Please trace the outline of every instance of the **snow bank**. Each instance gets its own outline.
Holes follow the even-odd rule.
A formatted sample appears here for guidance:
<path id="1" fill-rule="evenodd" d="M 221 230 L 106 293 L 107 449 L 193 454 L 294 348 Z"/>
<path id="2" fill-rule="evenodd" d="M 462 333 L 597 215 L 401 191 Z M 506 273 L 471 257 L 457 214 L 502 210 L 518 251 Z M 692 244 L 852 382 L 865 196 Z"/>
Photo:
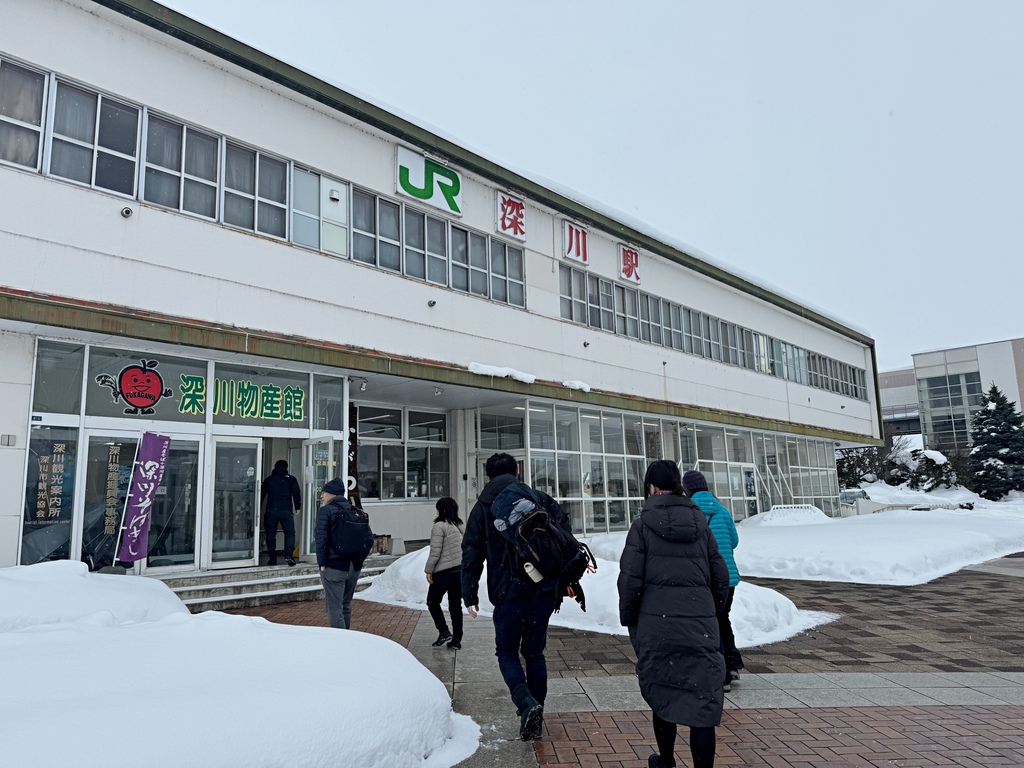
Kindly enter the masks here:
<path id="1" fill-rule="evenodd" d="M 743 520 L 738 525 L 745 527 L 815 525 L 833 523 L 834 519 L 827 516 L 819 509 L 811 505 L 775 505 L 767 512 Z"/>
<path id="2" fill-rule="evenodd" d="M 54 562 L 0 570 L 0 657 L 9 661 L 5 668 L 5 694 L 0 705 L 0 736 L 6 764 L 57 767 L 123 761 L 124 757 L 157 768 L 195 764 L 309 767 L 349 765 L 365 768 L 448 768 L 475 752 L 480 730 L 468 717 L 452 714 L 447 689 L 404 648 L 384 638 L 358 632 L 273 624 L 263 619 L 209 612 L 193 616 L 161 581 L 146 578 L 90 574 L 74 563 Z M 125 745 L 118 745 L 117 731 L 124 730 Z"/>
<path id="3" fill-rule="evenodd" d="M 587 611 L 583 611 L 574 600 L 565 599 L 559 612 L 552 616 L 551 625 L 624 636 L 628 631 L 619 624 L 617 581 L 619 572 L 618 563 L 626 536 L 622 533 L 596 535 L 585 540 L 598 562 L 597 572 L 586 574 L 581 582 L 586 596 Z M 806 629 L 836 619 L 834 615 L 798 610 L 794 604 L 776 591 L 741 583 L 736 593 L 731 617 L 740 647 L 749 647 L 790 637 Z M 427 585 L 423 571 L 430 549 L 424 547 L 401 558 L 390 566 L 365 590 L 356 594 L 356 598 L 426 610 L 425 602 Z M 486 597 L 486 567 L 480 579 L 480 611 L 482 616 L 491 616 L 493 608 Z M 448 611 L 446 599 L 443 608 Z"/>

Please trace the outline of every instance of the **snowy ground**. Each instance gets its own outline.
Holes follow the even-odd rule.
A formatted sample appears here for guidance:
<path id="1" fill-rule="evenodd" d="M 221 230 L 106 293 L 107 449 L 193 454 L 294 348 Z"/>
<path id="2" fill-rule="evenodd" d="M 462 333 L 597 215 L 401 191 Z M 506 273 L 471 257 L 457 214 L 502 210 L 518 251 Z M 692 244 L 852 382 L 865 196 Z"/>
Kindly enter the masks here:
<path id="1" fill-rule="evenodd" d="M 0 570 L 0 657 L 3 661 L 5 694 L 0 705 L 0 735 L 4 764 L 61 768 L 139 760 L 153 767 L 191 765 L 199 754 L 208 765 L 315 767 L 349 765 L 371 768 L 449 768 L 476 751 L 481 731 L 470 718 L 454 714 L 445 687 L 404 648 L 388 640 L 363 633 L 273 624 L 261 619 L 210 612 L 193 616 L 161 581 L 90 574 L 81 563 L 55 562 Z M 893 511 L 853 518 L 830 519 L 817 512 L 769 512 L 738 525 L 741 542 L 735 556 L 743 575 L 894 584 L 920 584 L 968 565 L 1024 550 L 1024 494 L 996 504 L 962 490 L 923 494 L 874 484 L 865 488 L 873 500 L 896 504 L 973 502 L 974 510 Z M 778 641 L 835 617 L 801 610 L 777 592 L 741 582 L 731 616 L 742 648 Z M 553 624 L 618 634 L 616 580 L 624 533 L 589 538 L 600 569 L 584 578 L 588 611 L 567 600 Z M 397 560 L 360 598 L 425 609 L 424 549 Z"/>
<path id="2" fill-rule="evenodd" d="M 210 612 L 193 616 L 162 581 L 88 573 L 84 564 L 63 561 L 0 569 L 0 657 L 3 661 L 5 694 L 0 702 L 0 736 L 4 765 L 60 768 L 138 762 L 151 767 L 192 765 L 308 768 L 350 765 L 373 768 L 448 768 L 474 753 L 481 733 L 471 718 L 453 713 L 445 686 L 400 645 L 370 634 L 274 624 L 263 619 Z"/>

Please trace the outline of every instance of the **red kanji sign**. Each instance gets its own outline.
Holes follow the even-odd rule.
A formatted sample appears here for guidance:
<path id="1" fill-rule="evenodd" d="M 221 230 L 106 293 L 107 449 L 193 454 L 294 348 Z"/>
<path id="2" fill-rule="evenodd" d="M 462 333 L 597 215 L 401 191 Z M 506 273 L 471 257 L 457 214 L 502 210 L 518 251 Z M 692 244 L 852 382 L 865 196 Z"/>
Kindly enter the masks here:
<path id="1" fill-rule="evenodd" d="M 585 264 L 589 264 L 589 259 L 587 239 L 587 231 L 564 219 L 563 224 L 563 257 L 574 260 Z"/>
<path id="2" fill-rule="evenodd" d="M 496 195 L 497 209 L 497 232 L 522 241 L 526 241 L 526 230 L 525 205 L 524 201 L 498 191 Z"/>
<path id="3" fill-rule="evenodd" d="M 636 249 L 624 245 L 620 245 L 620 277 L 636 284 L 640 284 L 639 253 Z"/>

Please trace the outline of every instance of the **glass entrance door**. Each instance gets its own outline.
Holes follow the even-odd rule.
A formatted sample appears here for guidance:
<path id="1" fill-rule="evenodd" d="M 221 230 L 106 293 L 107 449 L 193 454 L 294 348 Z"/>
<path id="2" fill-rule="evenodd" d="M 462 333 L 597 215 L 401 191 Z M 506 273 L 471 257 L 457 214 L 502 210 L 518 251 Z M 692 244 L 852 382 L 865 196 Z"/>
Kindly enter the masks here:
<path id="1" fill-rule="evenodd" d="M 257 545 L 259 529 L 260 485 L 261 480 L 262 440 L 258 438 L 215 437 L 213 441 L 213 459 L 212 508 L 210 544 L 210 568 L 237 567 L 257 564 Z"/>
<path id="2" fill-rule="evenodd" d="M 336 466 L 335 459 L 334 440 L 328 437 L 303 441 L 303 518 L 305 522 L 303 534 L 303 551 L 307 554 L 313 554 L 315 550 L 315 531 L 316 515 L 320 501 L 320 491 L 327 482 L 340 474 L 340 467 Z"/>

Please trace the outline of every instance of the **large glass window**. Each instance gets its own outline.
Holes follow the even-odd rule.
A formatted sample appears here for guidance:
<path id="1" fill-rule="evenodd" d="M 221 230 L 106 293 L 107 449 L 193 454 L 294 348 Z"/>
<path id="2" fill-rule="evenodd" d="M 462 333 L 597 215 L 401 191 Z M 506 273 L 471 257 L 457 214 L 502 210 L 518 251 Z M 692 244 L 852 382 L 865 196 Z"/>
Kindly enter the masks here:
<path id="1" fill-rule="evenodd" d="M 78 429 L 44 426 L 33 426 L 29 438 L 29 459 L 25 490 L 25 500 L 20 563 L 26 565 L 48 560 L 69 559 L 75 489 L 74 484 L 78 442 Z"/>
<path id="2" fill-rule="evenodd" d="M 357 409 L 357 429 L 359 442 L 357 458 L 360 498 L 365 499 L 439 498 L 450 494 L 450 456 L 446 414 L 375 406 L 359 405 Z"/>
<path id="3" fill-rule="evenodd" d="M 209 401 L 213 410 L 213 422 L 219 424 L 307 428 L 309 423 L 309 374 L 282 370 L 230 365 L 217 363 L 215 370 L 215 379 L 209 389 Z"/>
<path id="4" fill-rule="evenodd" d="M 4 60 L 0 60 L 0 160 L 35 170 L 39 169 L 43 121 L 43 107 L 46 88 L 46 76 Z"/>
<path id="5" fill-rule="evenodd" d="M 170 421 L 204 422 L 209 395 L 206 378 L 207 363 L 169 356 L 91 347 L 87 385 L 86 414 L 90 416 L 104 416 L 118 418 L 129 416 Z"/>
<path id="6" fill-rule="evenodd" d="M 344 423 L 344 378 L 314 376 L 315 405 L 313 416 L 313 428 L 317 430 L 326 430 L 336 432 L 342 432 Z"/>
<path id="7" fill-rule="evenodd" d="M 140 110 L 111 98 L 58 81 L 56 95 L 50 161 L 50 174 L 129 196 L 135 196 L 136 167 Z"/>
<path id="8" fill-rule="evenodd" d="M 478 444 L 481 450 L 488 451 L 507 451 L 520 449 L 525 447 L 525 423 L 524 412 L 521 406 L 496 406 L 480 409 L 479 414 L 479 427 Z"/>
<path id="9" fill-rule="evenodd" d="M 79 414 L 81 409 L 82 377 L 84 365 L 85 350 L 84 346 L 44 341 L 40 341 L 38 345 L 35 370 L 35 384 L 33 396 L 33 412 L 42 413 Z"/>

